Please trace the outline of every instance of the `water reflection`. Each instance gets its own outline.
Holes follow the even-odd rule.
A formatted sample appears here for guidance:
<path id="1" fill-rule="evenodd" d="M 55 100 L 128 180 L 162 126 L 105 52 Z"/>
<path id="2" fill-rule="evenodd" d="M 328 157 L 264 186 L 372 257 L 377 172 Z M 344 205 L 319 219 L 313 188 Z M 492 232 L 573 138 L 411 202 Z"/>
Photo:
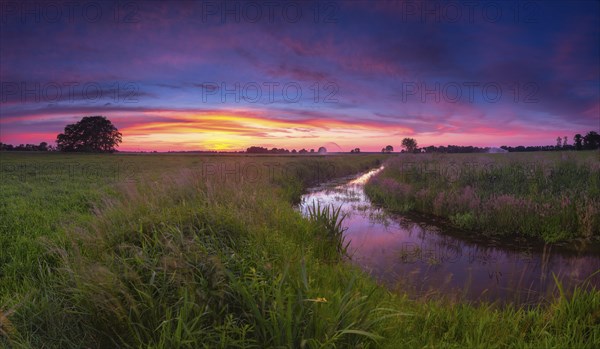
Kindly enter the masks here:
<path id="1" fill-rule="evenodd" d="M 588 278 L 593 287 L 600 287 L 600 274 L 589 276 L 600 269 L 600 254 L 587 252 L 587 254 L 562 251 L 550 246 L 528 245 L 524 241 L 509 242 L 477 237 L 467 237 L 463 233 L 444 228 L 435 222 L 427 222 L 389 214 L 372 205 L 364 192 L 363 187 L 370 177 L 383 169 L 379 168 L 352 179 L 346 178 L 314 188 L 304 195 L 300 208 L 305 215 L 314 200 L 327 205 L 342 206 L 342 211 L 348 214 L 343 225 L 348 228 L 345 235 L 350 242 L 351 259 L 390 288 L 406 291 L 414 297 L 446 297 L 473 300 L 485 300 L 523 304 L 540 302 L 555 291 L 554 273 L 568 291 Z"/>

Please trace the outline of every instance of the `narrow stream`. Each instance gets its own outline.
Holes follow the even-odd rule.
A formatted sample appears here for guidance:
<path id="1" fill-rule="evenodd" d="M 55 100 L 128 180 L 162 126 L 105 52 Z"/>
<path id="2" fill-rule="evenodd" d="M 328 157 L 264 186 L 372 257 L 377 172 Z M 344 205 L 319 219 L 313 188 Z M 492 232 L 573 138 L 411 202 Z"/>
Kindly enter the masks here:
<path id="1" fill-rule="evenodd" d="M 575 286 L 580 285 L 587 279 L 592 287 L 600 288 L 600 273 L 590 276 L 600 268 L 600 251 L 576 252 L 555 246 L 545 245 L 529 245 L 523 241 L 502 241 L 486 238 L 478 241 L 439 223 L 389 214 L 372 204 L 364 192 L 364 185 L 370 177 L 383 169 L 379 168 L 354 177 L 342 178 L 311 189 L 302 198 L 300 208 L 304 215 L 315 200 L 326 205 L 342 206 L 342 211 L 347 215 L 342 225 L 348 228 L 345 233 L 345 240 L 350 242 L 351 261 L 357 264 L 390 289 L 408 293 L 413 298 L 445 298 L 474 301 L 489 301 L 501 303 L 534 304 L 541 302 L 556 291 L 555 274 L 567 291 Z"/>

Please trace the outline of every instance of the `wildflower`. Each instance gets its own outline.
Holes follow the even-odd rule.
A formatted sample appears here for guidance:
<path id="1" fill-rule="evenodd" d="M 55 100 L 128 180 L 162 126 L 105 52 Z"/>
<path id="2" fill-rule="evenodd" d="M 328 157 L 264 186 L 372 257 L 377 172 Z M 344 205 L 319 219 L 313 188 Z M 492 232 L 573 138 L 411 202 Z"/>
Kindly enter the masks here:
<path id="1" fill-rule="evenodd" d="M 569 197 L 563 195 L 561 199 L 561 208 L 564 208 L 570 205 L 571 203 L 571 201 Z"/>
<path id="2" fill-rule="evenodd" d="M 327 299 L 323 297 L 318 297 L 314 299 L 306 299 L 306 301 L 309 301 L 317 303 L 326 303 L 327 301 Z"/>
<path id="3" fill-rule="evenodd" d="M 11 309 L 5 312 L 3 312 L 0 308 L 0 336 L 3 336 L 8 338 L 12 335 L 14 335 L 16 331 L 13 325 L 9 319 L 9 317 L 14 311 L 14 309 Z"/>

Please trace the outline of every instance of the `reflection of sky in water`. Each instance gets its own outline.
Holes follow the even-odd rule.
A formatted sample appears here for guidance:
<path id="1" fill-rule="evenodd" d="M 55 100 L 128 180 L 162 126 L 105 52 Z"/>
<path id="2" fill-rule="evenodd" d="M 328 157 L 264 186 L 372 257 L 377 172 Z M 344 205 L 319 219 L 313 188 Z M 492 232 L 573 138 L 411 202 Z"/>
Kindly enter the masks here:
<path id="1" fill-rule="evenodd" d="M 347 214 L 343 226 L 348 228 L 345 235 L 350 241 L 352 260 L 390 287 L 409 291 L 415 295 L 433 295 L 439 292 L 449 296 L 464 296 L 470 299 L 506 300 L 516 302 L 533 302 L 554 291 L 553 272 L 569 288 L 583 281 L 600 267 L 600 256 L 581 256 L 551 252 L 551 247 L 523 247 L 519 249 L 512 249 L 474 242 L 441 233 L 438 227 L 397 216 L 392 216 L 371 205 L 363 190 L 364 183 L 381 169 L 377 169 L 349 181 L 333 183 L 312 190 L 303 197 L 301 209 L 304 214 L 314 200 L 326 205 L 342 206 L 342 211 Z M 600 285 L 600 274 L 590 279 L 596 287 Z"/>

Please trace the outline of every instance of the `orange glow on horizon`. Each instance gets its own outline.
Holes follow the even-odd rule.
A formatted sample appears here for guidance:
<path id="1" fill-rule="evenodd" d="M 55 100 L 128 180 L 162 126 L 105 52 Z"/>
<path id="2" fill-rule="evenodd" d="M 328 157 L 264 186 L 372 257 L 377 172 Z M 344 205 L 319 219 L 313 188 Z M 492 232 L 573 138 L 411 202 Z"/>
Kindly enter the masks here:
<path id="1" fill-rule="evenodd" d="M 152 114 L 174 121 L 163 121 L 139 123 L 120 129 L 124 135 L 121 149 L 126 150 L 148 149 L 148 144 L 152 144 L 152 150 L 166 151 L 171 150 L 228 150 L 232 151 L 243 150 L 250 146 L 261 146 L 293 149 L 314 148 L 334 140 L 345 150 L 361 146 L 356 144 L 357 139 L 375 138 L 379 142 L 383 138 L 391 138 L 389 134 L 401 132 L 410 135 L 414 133 L 411 129 L 400 127 L 386 128 L 378 124 L 353 123 L 334 120 L 316 119 L 316 118 L 294 121 L 264 117 L 258 114 L 252 115 L 232 113 L 228 114 L 176 112 L 161 112 Z"/>
<path id="2" fill-rule="evenodd" d="M 390 124 L 363 119 L 359 122 L 337 115 L 328 118 L 318 117 L 294 118 L 284 113 L 275 117 L 270 110 L 233 110 L 208 112 L 195 110 L 151 110 L 134 111 L 118 111 L 105 114 L 123 134 L 123 142 L 118 149 L 122 151 L 188 151 L 197 150 L 242 151 L 251 146 L 272 147 L 299 150 L 303 148 L 310 150 L 324 145 L 330 152 L 341 151 L 346 152 L 358 147 L 363 151 L 377 151 L 389 144 L 397 151 L 401 150 L 400 142 L 405 137 L 416 138 L 419 147 L 447 145 L 499 146 L 504 145 L 546 145 L 553 144 L 548 135 L 564 135 L 572 137 L 574 131 L 549 127 L 545 129 L 534 128 L 521 124 L 513 124 L 508 127 L 498 128 L 471 120 L 467 122 L 447 122 L 425 130 L 418 131 L 404 125 Z M 11 144 L 48 142 L 52 144 L 65 125 L 76 122 L 80 117 L 61 114 L 44 113 L 24 116 L 22 124 L 12 130 L 2 127 L 0 141 Z M 30 132 L 37 122 L 42 123 L 54 122 L 57 126 L 45 132 Z M 6 124 L 4 118 L 0 123 Z"/>

